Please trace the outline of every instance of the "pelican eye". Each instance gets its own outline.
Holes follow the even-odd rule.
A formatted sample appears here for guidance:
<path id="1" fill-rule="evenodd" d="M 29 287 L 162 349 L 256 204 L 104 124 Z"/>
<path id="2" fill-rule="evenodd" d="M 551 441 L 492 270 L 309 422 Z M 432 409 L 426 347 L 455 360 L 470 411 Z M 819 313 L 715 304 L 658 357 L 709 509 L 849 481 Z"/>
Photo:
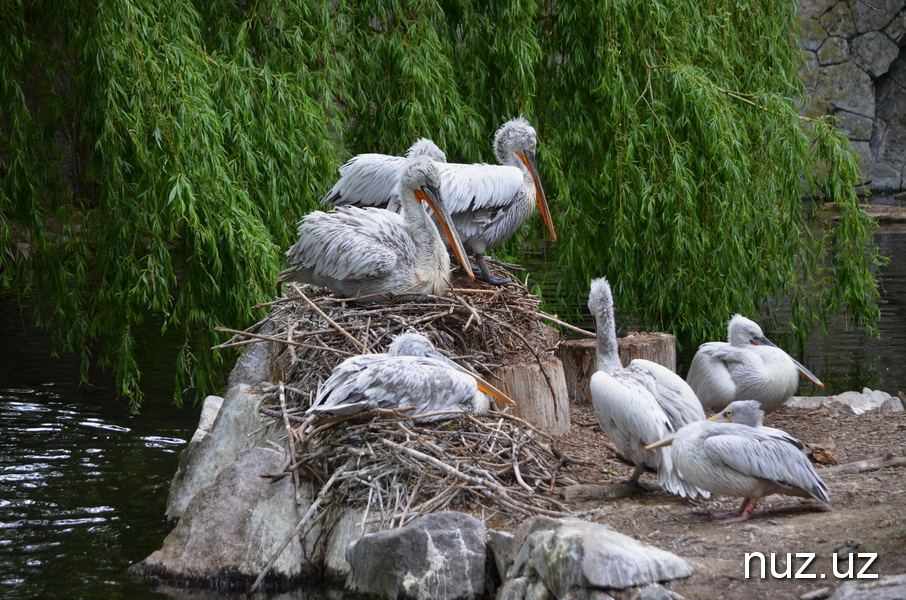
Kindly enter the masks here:
<path id="1" fill-rule="evenodd" d="M 731 409 L 729 409 L 724 412 L 725 419 L 726 418 L 730 420 L 733 414 L 733 410 Z"/>

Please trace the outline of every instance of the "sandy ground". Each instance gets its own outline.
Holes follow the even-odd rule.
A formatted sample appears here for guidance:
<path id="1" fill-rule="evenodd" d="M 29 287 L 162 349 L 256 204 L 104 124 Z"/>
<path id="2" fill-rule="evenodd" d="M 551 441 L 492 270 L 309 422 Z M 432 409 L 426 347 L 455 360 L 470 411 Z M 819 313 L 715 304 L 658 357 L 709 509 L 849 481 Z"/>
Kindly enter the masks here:
<path id="1" fill-rule="evenodd" d="M 617 483 L 631 474 L 631 467 L 617 458 L 607 446 L 605 437 L 595 423 L 591 406 L 577 404 L 572 407 L 572 426 L 561 447 L 569 455 L 589 462 L 580 468 L 585 478 L 607 485 L 608 497 L 573 502 L 572 507 L 587 519 L 608 524 L 623 533 L 682 556 L 696 568 L 692 577 L 666 585 L 689 599 L 721 599 L 796 598 L 820 588 L 834 589 L 844 580 L 834 574 L 833 554 L 844 546 L 836 565 L 836 573 L 849 572 L 849 553 L 853 553 L 854 576 L 864 567 L 867 559 L 856 556 L 860 553 L 878 555 L 863 573 L 886 575 L 906 573 L 906 468 L 892 468 L 849 475 L 828 475 L 823 477 L 830 490 L 832 510 L 827 512 L 816 501 L 775 495 L 763 500 L 748 522 L 725 525 L 713 524 L 710 511 L 735 509 L 741 500 L 722 497 L 694 504 L 659 490 L 650 492 L 638 491 Z M 784 407 L 765 418 L 765 425 L 781 428 L 810 446 L 829 447 L 840 464 L 890 455 L 906 456 L 906 413 L 882 414 L 878 410 L 858 416 L 828 414 L 826 410 L 809 411 Z M 745 554 L 761 552 L 767 560 L 765 577 L 761 578 L 760 563 L 755 559 L 746 578 Z M 815 574 L 814 578 L 793 577 L 807 560 L 796 553 L 816 555 L 801 574 Z M 787 578 L 787 553 L 793 556 L 793 567 Z M 643 475 L 644 482 L 655 484 L 654 473 Z M 780 578 L 771 575 L 771 556 L 776 557 L 774 566 Z"/>

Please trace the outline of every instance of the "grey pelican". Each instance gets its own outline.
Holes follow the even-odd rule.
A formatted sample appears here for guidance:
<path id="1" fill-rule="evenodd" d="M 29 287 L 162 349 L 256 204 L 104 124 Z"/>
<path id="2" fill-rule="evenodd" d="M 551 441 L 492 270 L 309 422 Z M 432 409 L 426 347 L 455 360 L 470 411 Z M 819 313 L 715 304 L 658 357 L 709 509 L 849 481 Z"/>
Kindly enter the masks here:
<path id="1" fill-rule="evenodd" d="M 385 293 L 402 294 L 443 294 L 450 285 L 450 259 L 437 229 L 428 217 L 420 201 L 424 201 L 435 213 L 441 228 L 468 275 L 474 278 L 469 262 L 442 198 L 437 189 L 440 181 L 435 164 L 425 157 L 408 158 L 399 176 L 401 215 L 379 208 L 340 207 L 331 212 L 314 211 L 305 216 L 299 228 L 299 239 L 287 252 L 287 262 L 292 266 L 280 273 L 279 282 L 296 281 L 327 287 L 335 294 L 350 297 Z"/>
<path id="2" fill-rule="evenodd" d="M 718 411 L 733 401 L 749 399 L 758 401 L 766 413 L 776 410 L 794 394 L 798 387 L 799 375 L 822 387 L 823 383 L 805 367 L 765 337 L 760 327 L 754 322 L 738 314 L 732 317 L 728 327 L 728 342 L 710 342 L 702 344 L 693 359 L 686 379 L 706 410 Z"/>
<path id="3" fill-rule="evenodd" d="M 591 281 L 588 305 L 595 318 L 597 334 L 597 351 L 596 372 L 591 376 L 590 389 L 594 410 L 600 427 L 620 452 L 631 459 L 635 468 L 630 478 L 622 483 L 640 485 L 639 478 L 646 467 L 656 470 L 658 481 L 662 488 L 681 497 L 708 497 L 708 492 L 701 490 L 684 480 L 675 469 L 669 448 L 658 454 L 645 453 L 643 448 L 646 443 L 661 439 L 689 422 L 706 418 L 701 405 L 685 381 L 669 369 L 651 361 L 636 358 L 625 368 L 621 366 L 618 351 L 611 288 L 605 277 Z"/>
<path id="4" fill-rule="evenodd" d="M 396 337 L 385 354 L 370 354 L 351 357 L 338 365 L 321 387 L 308 414 L 316 417 L 347 416 L 376 408 L 389 409 L 412 407 L 412 415 L 458 410 L 480 415 L 489 409 L 491 396 L 510 406 L 516 404 L 508 396 L 476 375 L 467 371 L 438 351 L 424 335 L 409 333 Z M 427 422 L 453 418 L 455 414 L 428 415 L 417 420 Z"/>
<path id="5" fill-rule="evenodd" d="M 429 155 L 436 161 L 441 178 L 441 189 L 464 246 L 468 252 L 474 254 L 483 279 L 498 286 L 508 280 L 491 276 L 483 254 L 505 243 L 533 211 L 537 203 L 552 240 L 557 241 L 554 226 L 536 166 L 536 131 L 526 120 L 520 117 L 503 124 L 495 134 L 493 148 L 500 165 L 447 163 L 438 159 L 443 153 L 430 140 L 420 140 L 408 150 L 410 155 Z M 395 196 L 393 175 L 400 167 L 402 158 L 378 154 L 365 154 L 354 157 L 340 169 L 341 178 L 321 201 L 326 204 L 368 206 L 387 206 Z"/>
<path id="6" fill-rule="evenodd" d="M 782 430 L 762 426 L 763 413 L 757 401 L 734 401 L 721 412 L 704 421 L 687 424 L 672 436 L 651 444 L 645 449 L 662 448 L 672 444 L 674 464 L 686 480 L 715 494 L 743 497 L 743 503 L 737 511 L 713 515 L 716 522 L 725 523 L 744 521 L 751 515 L 760 499 L 774 493 L 813 498 L 830 510 L 828 490 L 803 452 L 803 444 Z"/>

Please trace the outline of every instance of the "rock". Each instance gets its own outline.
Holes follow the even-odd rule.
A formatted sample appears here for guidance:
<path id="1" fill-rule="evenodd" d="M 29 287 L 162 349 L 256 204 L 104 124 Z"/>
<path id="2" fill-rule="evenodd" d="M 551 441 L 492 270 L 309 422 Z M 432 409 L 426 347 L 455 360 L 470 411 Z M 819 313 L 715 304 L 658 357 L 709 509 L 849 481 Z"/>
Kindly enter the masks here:
<path id="1" fill-rule="evenodd" d="M 280 378 L 275 371 L 277 363 L 276 359 L 279 349 L 279 345 L 271 342 L 260 342 L 246 346 L 242 354 L 233 368 L 228 378 L 226 389 L 230 389 L 235 386 L 241 384 L 252 386 L 257 386 L 266 381 L 274 381 Z M 268 321 L 256 332 L 266 336 L 273 332 L 274 325 L 272 321 Z"/>
<path id="2" fill-rule="evenodd" d="M 811 410 L 823 408 L 834 414 L 841 414 L 858 415 L 868 411 L 879 409 L 892 412 L 903 412 L 902 402 L 885 392 L 864 388 L 861 393 L 853 391 L 843 393 L 835 396 L 823 397 L 818 396 L 808 397 L 794 396 L 783 405 L 792 408 Z"/>
<path id="3" fill-rule="evenodd" d="M 487 544 L 494 559 L 498 574 L 500 579 L 504 577 L 506 570 L 507 562 L 507 558 L 511 553 L 511 551 L 514 535 L 508 532 L 493 530 L 489 530 Z"/>
<path id="4" fill-rule="evenodd" d="M 641 543 L 606 526 L 573 518 L 557 519 L 533 517 L 521 525 L 513 541 L 513 556 L 508 560 L 507 577 L 498 597 L 512 599 L 518 598 L 510 588 L 514 581 L 534 578 L 542 582 L 553 598 L 579 598 L 591 596 L 574 595 L 583 590 L 620 590 L 692 575 L 692 568 L 687 562 L 673 554 Z"/>
<path id="5" fill-rule="evenodd" d="M 209 433 L 212 428 L 223 402 L 223 398 L 219 396 L 209 395 L 204 401 L 201 414 L 199 420 L 198 426 L 189 443 L 198 443 Z"/>
<path id="6" fill-rule="evenodd" d="M 827 65 L 843 63 L 849 60 L 849 44 L 846 39 L 834 36 L 826 39 L 817 52 L 817 57 L 820 65 Z"/>
<path id="7" fill-rule="evenodd" d="M 833 593 L 833 588 L 829 587 L 823 587 L 804 594 L 799 597 L 799 600 L 825 600 L 830 597 Z"/>
<path id="8" fill-rule="evenodd" d="M 807 18 L 812 19 L 819 17 L 835 5 L 837 0 L 800 0 L 799 5 L 800 15 Z"/>
<path id="9" fill-rule="evenodd" d="M 874 79 L 886 74 L 891 64 L 899 56 L 899 47 L 884 34 L 876 31 L 870 31 L 856 37 L 852 41 L 852 54 L 854 63 L 870 74 Z"/>
<path id="10" fill-rule="evenodd" d="M 831 600 L 901 600 L 906 597 L 906 573 L 897 575 L 885 575 L 872 580 L 847 581 L 838 587 Z"/>
<path id="11" fill-rule="evenodd" d="M 247 385 L 242 384 L 232 387 L 225 397 L 209 432 L 196 443 L 190 443 L 181 455 L 178 469 L 171 483 L 166 512 L 167 520 L 174 521 L 181 517 L 189 502 L 196 493 L 213 482 L 222 469 L 230 465 L 245 451 L 262 443 L 267 439 L 276 439 L 280 432 L 262 432 L 253 438 L 249 436 L 261 427 L 258 410 L 265 396 L 256 393 Z"/>
<path id="12" fill-rule="evenodd" d="M 815 90 L 813 94 L 813 101 L 869 118 L 874 118 L 875 114 L 874 87 L 871 78 L 868 74 L 850 61 L 839 64 L 820 66 L 810 75 L 815 78 Z"/>
<path id="13" fill-rule="evenodd" d="M 837 36 L 849 39 L 853 37 L 855 33 L 855 25 L 851 8 L 848 2 L 837 2 L 832 8 L 817 18 L 819 22 L 827 33 L 832 36 Z"/>
<path id="14" fill-rule="evenodd" d="M 883 30 L 901 13 L 904 6 L 904 0 L 858 0 L 849 2 L 856 32 L 861 33 Z"/>
<path id="15" fill-rule="evenodd" d="M 256 448 L 223 470 L 213 483 L 194 497 L 177 525 L 164 541 L 162 548 L 129 569 L 130 573 L 141 576 L 156 576 L 165 580 L 192 581 L 212 587 L 238 589 L 250 584 L 263 570 L 272 556 L 302 516 L 294 500 L 292 478 L 286 477 L 274 483 L 261 475 L 281 471 L 286 460 L 282 453 L 266 448 Z M 284 580 L 294 580 L 301 574 L 302 550 L 298 539 L 292 539 L 271 570 L 272 576 Z"/>
<path id="16" fill-rule="evenodd" d="M 428 515 L 398 529 L 365 535 L 349 547 L 346 556 L 351 568 L 345 587 L 351 591 L 389 598 L 452 600 L 483 597 L 486 593 L 485 577 L 486 566 L 485 525 L 480 521 L 464 513 L 447 512 Z"/>

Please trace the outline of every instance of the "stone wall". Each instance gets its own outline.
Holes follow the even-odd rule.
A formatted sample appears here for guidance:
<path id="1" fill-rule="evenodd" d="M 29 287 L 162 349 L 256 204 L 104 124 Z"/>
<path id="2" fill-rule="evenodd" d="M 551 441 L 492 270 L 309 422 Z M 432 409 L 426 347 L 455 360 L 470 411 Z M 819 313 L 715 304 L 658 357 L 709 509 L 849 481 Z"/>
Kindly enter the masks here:
<path id="1" fill-rule="evenodd" d="M 801 110 L 805 116 L 833 115 L 839 118 L 839 128 L 851 141 L 859 157 L 866 188 L 870 190 L 873 201 L 888 198 L 906 200 L 906 74 L 906 53 L 901 51 L 906 42 L 906 0 L 800 0 L 800 22 L 802 26 L 802 44 L 808 60 L 802 75 L 811 98 Z"/>

